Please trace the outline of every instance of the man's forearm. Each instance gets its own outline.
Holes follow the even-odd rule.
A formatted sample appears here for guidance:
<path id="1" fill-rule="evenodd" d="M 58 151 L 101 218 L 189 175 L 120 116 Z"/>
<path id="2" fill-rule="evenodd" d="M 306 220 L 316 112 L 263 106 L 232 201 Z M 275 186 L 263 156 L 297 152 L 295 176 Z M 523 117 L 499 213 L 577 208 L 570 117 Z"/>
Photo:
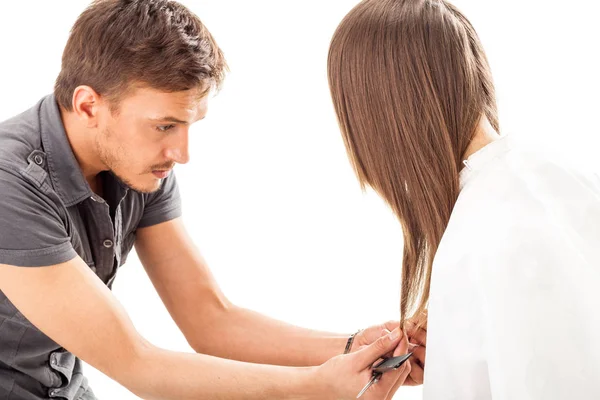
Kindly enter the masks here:
<path id="1" fill-rule="evenodd" d="M 321 388 L 317 388 L 313 376 L 314 368 L 297 368 L 255 364 L 222 359 L 202 354 L 184 353 L 169 351 L 147 344 L 139 351 L 135 360 L 119 378 L 120 383 L 139 396 L 148 400 L 185 399 L 213 399 L 218 400 L 241 399 L 247 400 L 258 399 L 318 399 Z"/>
<path id="2" fill-rule="evenodd" d="M 211 320 L 206 328 L 193 332 L 194 338 L 189 341 L 197 352 L 236 360 L 257 363 L 293 366 L 310 366 L 319 365 L 331 358 L 343 352 L 348 339 L 348 335 L 316 331 L 298 327 L 268 317 L 248 309 L 232 306 L 226 311 L 220 313 Z"/>

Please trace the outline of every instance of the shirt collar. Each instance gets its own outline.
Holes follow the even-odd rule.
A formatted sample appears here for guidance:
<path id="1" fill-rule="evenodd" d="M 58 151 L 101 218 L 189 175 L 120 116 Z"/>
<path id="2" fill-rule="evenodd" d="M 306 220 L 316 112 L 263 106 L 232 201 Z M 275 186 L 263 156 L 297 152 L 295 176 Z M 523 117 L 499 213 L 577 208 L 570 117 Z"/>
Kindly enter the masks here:
<path id="1" fill-rule="evenodd" d="M 68 207 L 78 203 L 92 196 L 92 191 L 84 176 L 72 150 L 65 131 L 58 105 L 56 101 L 55 96 L 52 94 L 47 96 L 43 99 L 40 111 L 40 124 L 42 141 L 47 160 L 49 173 L 55 190 L 60 197 L 64 204 Z"/>
<path id="2" fill-rule="evenodd" d="M 487 164 L 508 151 L 513 147 L 513 140 L 509 136 L 505 135 L 481 148 L 463 161 L 464 167 L 460 172 L 459 176 L 460 182 L 461 191 L 468 181 L 475 173 L 483 168 Z"/>

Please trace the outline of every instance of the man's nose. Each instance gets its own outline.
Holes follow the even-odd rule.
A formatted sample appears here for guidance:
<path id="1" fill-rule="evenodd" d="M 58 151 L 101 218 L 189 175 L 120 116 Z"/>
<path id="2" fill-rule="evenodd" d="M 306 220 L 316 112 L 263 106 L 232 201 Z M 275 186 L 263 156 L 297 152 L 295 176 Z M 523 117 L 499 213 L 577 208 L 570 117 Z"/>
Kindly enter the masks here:
<path id="1" fill-rule="evenodd" d="M 188 130 L 186 130 L 179 135 L 178 136 L 176 143 L 172 143 L 166 151 L 167 158 L 172 160 L 177 163 L 181 164 L 185 164 L 189 162 L 188 134 Z"/>

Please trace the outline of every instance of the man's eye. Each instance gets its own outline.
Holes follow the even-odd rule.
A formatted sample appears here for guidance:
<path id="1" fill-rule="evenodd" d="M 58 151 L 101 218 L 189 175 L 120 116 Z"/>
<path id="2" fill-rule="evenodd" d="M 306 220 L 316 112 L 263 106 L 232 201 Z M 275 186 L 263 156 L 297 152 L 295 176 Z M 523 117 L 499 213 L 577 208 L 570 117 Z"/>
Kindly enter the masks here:
<path id="1" fill-rule="evenodd" d="M 157 126 L 156 129 L 161 132 L 166 132 L 170 130 L 176 126 L 172 124 L 171 125 L 167 125 Z"/>

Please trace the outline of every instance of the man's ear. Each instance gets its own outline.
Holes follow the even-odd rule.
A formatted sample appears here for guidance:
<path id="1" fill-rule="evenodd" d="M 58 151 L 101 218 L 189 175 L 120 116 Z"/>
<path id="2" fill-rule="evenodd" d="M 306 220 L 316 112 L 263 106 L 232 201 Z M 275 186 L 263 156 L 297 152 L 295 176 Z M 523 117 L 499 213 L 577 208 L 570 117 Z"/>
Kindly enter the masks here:
<path id="1" fill-rule="evenodd" d="M 85 85 L 76 87 L 73 94 L 72 104 L 73 112 L 79 120 L 83 121 L 88 128 L 96 128 L 98 125 L 98 114 L 99 108 L 102 102 L 101 96 L 92 88 Z"/>

